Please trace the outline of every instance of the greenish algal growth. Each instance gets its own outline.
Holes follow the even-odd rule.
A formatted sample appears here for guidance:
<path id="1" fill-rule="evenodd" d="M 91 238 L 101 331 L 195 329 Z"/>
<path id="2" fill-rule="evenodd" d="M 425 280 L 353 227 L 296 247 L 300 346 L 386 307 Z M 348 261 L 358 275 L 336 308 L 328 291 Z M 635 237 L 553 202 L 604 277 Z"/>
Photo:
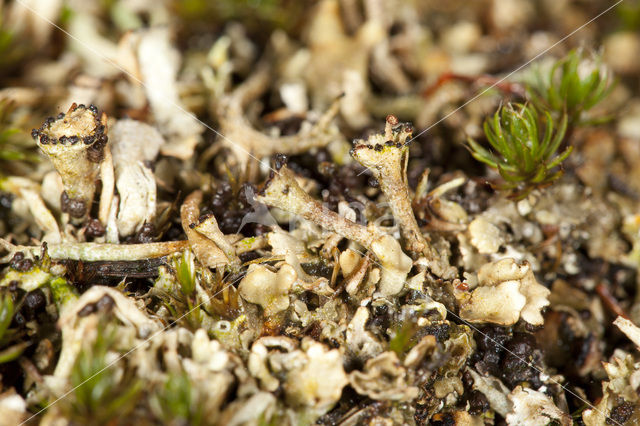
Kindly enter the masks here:
<path id="1" fill-rule="evenodd" d="M 20 283 L 20 288 L 26 291 L 32 291 L 48 283 L 52 279 L 53 275 L 49 272 L 42 269 L 38 266 L 34 266 L 29 271 L 20 271 L 10 268 L 0 280 L 0 287 L 5 287 L 9 286 L 11 282 L 16 281 Z"/>
<path id="2" fill-rule="evenodd" d="M 59 309 L 65 306 L 69 305 L 77 300 L 78 294 L 76 290 L 73 286 L 69 284 L 67 280 L 61 277 L 56 277 L 50 280 L 49 285 L 52 292 L 53 297 Z"/>
<path id="3" fill-rule="evenodd" d="M 497 170 L 505 181 L 500 187 L 510 192 L 510 198 L 518 200 L 524 198 L 534 189 L 549 185 L 560 177 L 563 172 L 560 166 L 572 151 L 573 147 L 568 147 L 558 155 L 558 151 L 563 141 L 567 127 L 567 116 L 563 114 L 558 125 L 554 125 L 554 120 L 548 110 L 541 114 L 531 105 L 519 104 L 507 104 L 499 109 L 492 118 L 485 121 L 484 133 L 492 149 L 487 149 L 472 139 L 468 139 L 468 146 L 473 157 Z"/>
<path id="4" fill-rule="evenodd" d="M 240 333 L 247 327 L 247 316 L 243 314 L 231 321 L 224 320 L 216 321 L 209 330 L 209 334 L 225 346 L 230 347 L 241 347 Z"/>
<path id="5" fill-rule="evenodd" d="M 621 30 L 632 31 L 638 31 L 640 28 L 640 1 L 634 0 L 636 1 L 628 1 L 624 2 L 616 7 L 616 11 L 621 24 L 620 27 Z"/>
<path id="6" fill-rule="evenodd" d="M 260 29 L 264 31 L 277 28 L 288 30 L 293 30 L 299 22 L 306 9 L 312 5 L 314 1 L 302 0 L 220 0 L 216 1 L 198 0 L 183 0 L 175 3 L 176 11 L 184 20 L 193 24 L 206 19 L 213 24 L 219 24 L 234 20 L 242 23 L 250 29 Z"/>

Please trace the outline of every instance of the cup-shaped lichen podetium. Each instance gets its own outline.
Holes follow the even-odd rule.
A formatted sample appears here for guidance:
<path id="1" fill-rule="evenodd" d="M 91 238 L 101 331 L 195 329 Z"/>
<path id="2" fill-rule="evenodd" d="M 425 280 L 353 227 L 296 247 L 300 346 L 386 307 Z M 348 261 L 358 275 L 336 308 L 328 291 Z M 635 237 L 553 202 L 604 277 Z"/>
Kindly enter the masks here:
<path id="1" fill-rule="evenodd" d="M 425 251 L 428 256 L 432 255 L 428 243 L 420 231 L 414 215 L 407 183 L 406 172 L 408 157 L 408 141 L 413 131 L 411 125 L 406 123 L 399 123 L 395 116 L 389 115 L 386 120 L 386 125 L 384 133 L 371 135 L 367 140 L 355 140 L 354 145 L 350 152 L 353 158 L 361 164 L 369 169 L 377 180 L 383 193 L 387 197 L 394 216 L 399 223 L 408 250 L 419 253 Z"/>
<path id="2" fill-rule="evenodd" d="M 368 168 L 379 183 L 380 188 L 386 197 L 394 217 L 398 223 L 403 237 L 405 249 L 413 253 L 424 255 L 430 270 L 439 277 L 453 277 L 456 270 L 441 262 L 436 251 L 422 233 L 414 215 L 406 174 L 409 151 L 408 146 L 413 130 L 409 123 L 400 123 L 395 116 L 389 115 L 386 119 L 385 132 L 371 135 L 367 140 L 355 140 L 353 147 L 350 152 L 351 156 L 362 165 Z"/>
<path id="3" fill-rule="evenodd" d="M 99 166 L 104 156 L 104 148 L 107 142 L 106 125 L 106 114 L 99 115 L 97 108 L 92 105 L 88 107 L 74 103 L 66 113 L 62 113 L 55 117 L 49 117 L 40 128 L 32 130 L 32 135 L 37 141 L 39 147 L 47 155 L 62 178 L 64 189 L 61 198 L 61 209 L 72 217 L 78 219 L 87 218 L 96 188 L 96 180 L 99 170 Z"/>
<path id="4" fill-rule="evenodd" d="M 276 162 L 276 168 L 258 196 L 257 200 L 266 204 L 301 216 L 324 228 L 332 231 L 360 244 L 374 253 L 378 259 L 382 270 L 382 274 L 379 285 L 379 292 L 386 296 L 395 295 L 403 289 L 407 276 L 413 265 L 412 259 L 403 252 L 397 240 L 390 235 L 384 234 L 372 223 L 366 226 L 356 223 L 324 207 L 301 188 L 297 182 L 293 173 L 283 162 L 283 158 L 278 158 Z"/>

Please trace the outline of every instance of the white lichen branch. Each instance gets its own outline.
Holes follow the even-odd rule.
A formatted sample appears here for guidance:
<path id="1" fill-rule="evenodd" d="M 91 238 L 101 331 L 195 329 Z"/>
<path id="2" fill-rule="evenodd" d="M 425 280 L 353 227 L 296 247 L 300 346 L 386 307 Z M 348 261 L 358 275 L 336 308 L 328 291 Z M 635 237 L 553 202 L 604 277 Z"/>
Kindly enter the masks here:
<path id="1" fill-rule="evenodd" d="M 398 221 L 405 244 L 405 249 L 411 252 L 424 255 L 432 272 L 440 277 L 450 277 L 451 271 L 448 265 L 442 265 L 437 253 L 423 234 L 419 227 L 414 214 L 411 202 L 412 198 L 408 186 L 406 173 L 409 151 L 408 145 L 413 131 L 412 127 L 406 123 L 399 123 L 395 116 L 389 115 L 386 120 L 385 133 L 371 135 L 367 140 L 356 140 L 351 151 L 352 157 L 361 164 L 369 169 L 378 181 L 381 189 L 388 201 L 394 217 Z"/>
<path id="2" fill-rule="evenodd" d="M 383 271 L 379 285 L 379 291 L 385 295 L 394 295 L 401 291 L 413 263 L 410 257 L 403 252 L 397 240 L 390 235 L 385 234 L 373 224 L 366 226 L 355 223 L 324 207 L 301 188 L 296 181 L 292 172 L 284 165 L 274 174 L 267 183 L 262 193 L 258 196 L 258 200 L 266 204 L 301 216 L 328 230 L 332 231 L 358 243 L 374 253 L 383 266 Z"/>

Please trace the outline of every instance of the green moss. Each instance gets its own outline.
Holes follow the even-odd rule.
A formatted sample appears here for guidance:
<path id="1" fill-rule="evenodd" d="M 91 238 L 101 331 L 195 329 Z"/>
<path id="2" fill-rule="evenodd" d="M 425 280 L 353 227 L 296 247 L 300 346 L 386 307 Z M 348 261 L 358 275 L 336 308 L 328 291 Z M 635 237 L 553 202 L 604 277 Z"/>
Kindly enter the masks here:
<path id="1" fill-rule="evenodd" d="M 188 297 L 194 293 L 196 286 L 196 274 L 193 254 L 189 249 L 180 256 L 174 258 L 173 266 L 176 272 L 176 277 L 183 294 Z"/>
<path id="2" fill-rule="evenodd" d="M 184 372 L 170 372 L 166 381 L 150 396 L 150 405 L 154 413 L 163 424 L 174 424 L 179 425 L 183 424 L 196 425 L 204 424 L 204 413 L 196 389 L 193 385 L 189 376 Z"/>
<path id="3" fill-rule="evenodd" d="M 94 424 L 117 424 L 118 419 L 124 419 L 133 409 L 142 395 L 143 384 L 126 365 L 124 361 L 119 366 L 109 359 L 109 354 L 116 345 L 116 329 L 108 323 L 104 323 L 98 327 L 99 332 L 93 342 L 86 342 L 75 363 L 71 372 L 70 380 L 73 391 L 65 408 L 71 420 L 81 423 L 90 418 Z M 122 374 L 115 374 L 113 368 L 123 368 Z"/>
<path id="4" fill-rule="evenodd" d="M 389 349 L 396 353 L 402 360 L 410 349 L 417 343 L 416 334 L 418 330 L 417 321 L 403 321 L 391 331 L 391 339 L 389 343 Z"/>
<path id="5" fill-rule="evenodd" d="M 563 114 L 557 126 L 548 110 L 541 114 L 532 105 L 508 104 L 496 112 L 492 119 L 487 119 L 484 125 L 484 133 L 492 149 L 487 149 L 472 139 L 468 141 L 470 152 L 475 159 L 497 169 L 504 180 L 501 188 L 509 191 L 512 199 L 521 199 L 527 196 L 533 189 L 548 186 L 562 175 L 561 163 L 572 153 L 572 146 L 559 153 L 557 153 L 564 140 L 567 124 L 567 116 Z"/>
<path id="6" fill-rule="evenodd" d="M 608 69 L 603 65 L 601 57 L 596 54 L 589 54 L 581 49 L 574 49 L 564 57 L 555 62 L 549 70 L 536 69 L 527 85 L 527 94 L 539 109 L 548 109 L 556 117 L 567 114 L 569 126 L 588 124 L 594 119 L 587 118 L 586 114 L 605 99 L 614 87 L 613 80 Z"/>
<path id="7" fill-rule="evenodd" d="M 4 175 L 11 167 L 13 162 L 37 162 L 39 158 L 36 152 L 35 144 L 30 137 L 23 119 L 17 113 L 15 105 L 10 101 L 6 99 L 0 101 L 0 176 Z M 0 31 L 0 44 L 2 43 L 2 34 Z M 0 45 L 0 56 L 1 56 L 2 47 Z"/>

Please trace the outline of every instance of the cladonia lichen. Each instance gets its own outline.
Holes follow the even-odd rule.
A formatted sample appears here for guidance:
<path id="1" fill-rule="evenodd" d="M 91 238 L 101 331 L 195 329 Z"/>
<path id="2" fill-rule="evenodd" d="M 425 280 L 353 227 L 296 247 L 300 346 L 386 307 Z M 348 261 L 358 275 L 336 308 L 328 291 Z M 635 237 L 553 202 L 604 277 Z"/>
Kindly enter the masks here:
<path id="1" fill-rule="evenodd" d="M 48 118 L 39 129 L 34 129 L 31 134 L 37 141 L 40 148 L 49 158 L 60 175 L 64 185 L 64 191 L 61 198 L 62 211 L 77 219 L 87 218 L 92 203 L 96 186 L 96 181 L 99 171 L 99 166 L 104 156 L 103 151 L 108 139 L 106 129 L 106 114 L 99 115 L 98 110 L 95 106 L 86 107 L 82 105 L 73 104 L 66 113 L 59 114 L 56 118 L 52 117 Z"/>
<path id="2" fill-rule="evenodd" d="M 423 254 L 427 259 L 429 266 L 436 275 L 451 275 L 449 271 L 441 264 L 434 249 L 422 233 L 417 223 L 411 203 L 412 198 L 409 192 L 406 172 L 409 150 L 408 146 L 413 130 L 409 124 L 399 122 L 395 116 L 389 115 L 386 120 L 385 130 L 383 134 L 374 134 L 366 140 L 356 140 L 350 154 L 361 164 L 369 169 L 378 181 L 381 189 L 387 198 L 394 217 L 398 222 L 405 241 L 405 248 L 410 252 Z"/>
<path id="3" fill-rule="evenodd" d="M 289 292 L 297 278 L 297 274 L 291 265 L 285 264 L 276 272 L 270 271 L 267 267 L 260 265 L 251 265 L 248 270 L 247 274 L 241 281 L 239 285 L 239 292 L 244 299 L 252 303 L 260 305 L 264 310 L 267 316 L 277 313 L 289 307 Z"/>
<path id="4" fill-rule="evenodd" d="M 545 306 L 549 305 L 548 297 L 550 292 L 547 288 L 538 283 L 529 264 L 525 262 L 519 266 L 514 259 L 509 258 L 486 264 L 477 272 L 478 286 L 470 294 L 464 293 L 459 295 L 460 309 L 460 315 L 462 319 L 472 322 L 490 322 L 506 326 L 514 324 L 521 318 L 532 325 L 542 325 L 544 322 L 541 311 Z"/>
<path id="5" fill-rule="evenodd" d="M 380 292 L 385 295 L 395 295 L 403 288 L 407 276 L 412 266 L 412 260 L 402 250 L 397 240 L 391 236 L 383 233 L 372 224 L 364 226 L 351 221 L 330 210 L 324 208 L 298 185 L 293 174 L 286 165 L 281 165 L 268 182 L 262 192 L 257 199 L 266 204 L 301 216 L 324 228 L 332 231 L 360 244 L 374 253 L 382 265 L 382 274 L 379 286 Z"/>

